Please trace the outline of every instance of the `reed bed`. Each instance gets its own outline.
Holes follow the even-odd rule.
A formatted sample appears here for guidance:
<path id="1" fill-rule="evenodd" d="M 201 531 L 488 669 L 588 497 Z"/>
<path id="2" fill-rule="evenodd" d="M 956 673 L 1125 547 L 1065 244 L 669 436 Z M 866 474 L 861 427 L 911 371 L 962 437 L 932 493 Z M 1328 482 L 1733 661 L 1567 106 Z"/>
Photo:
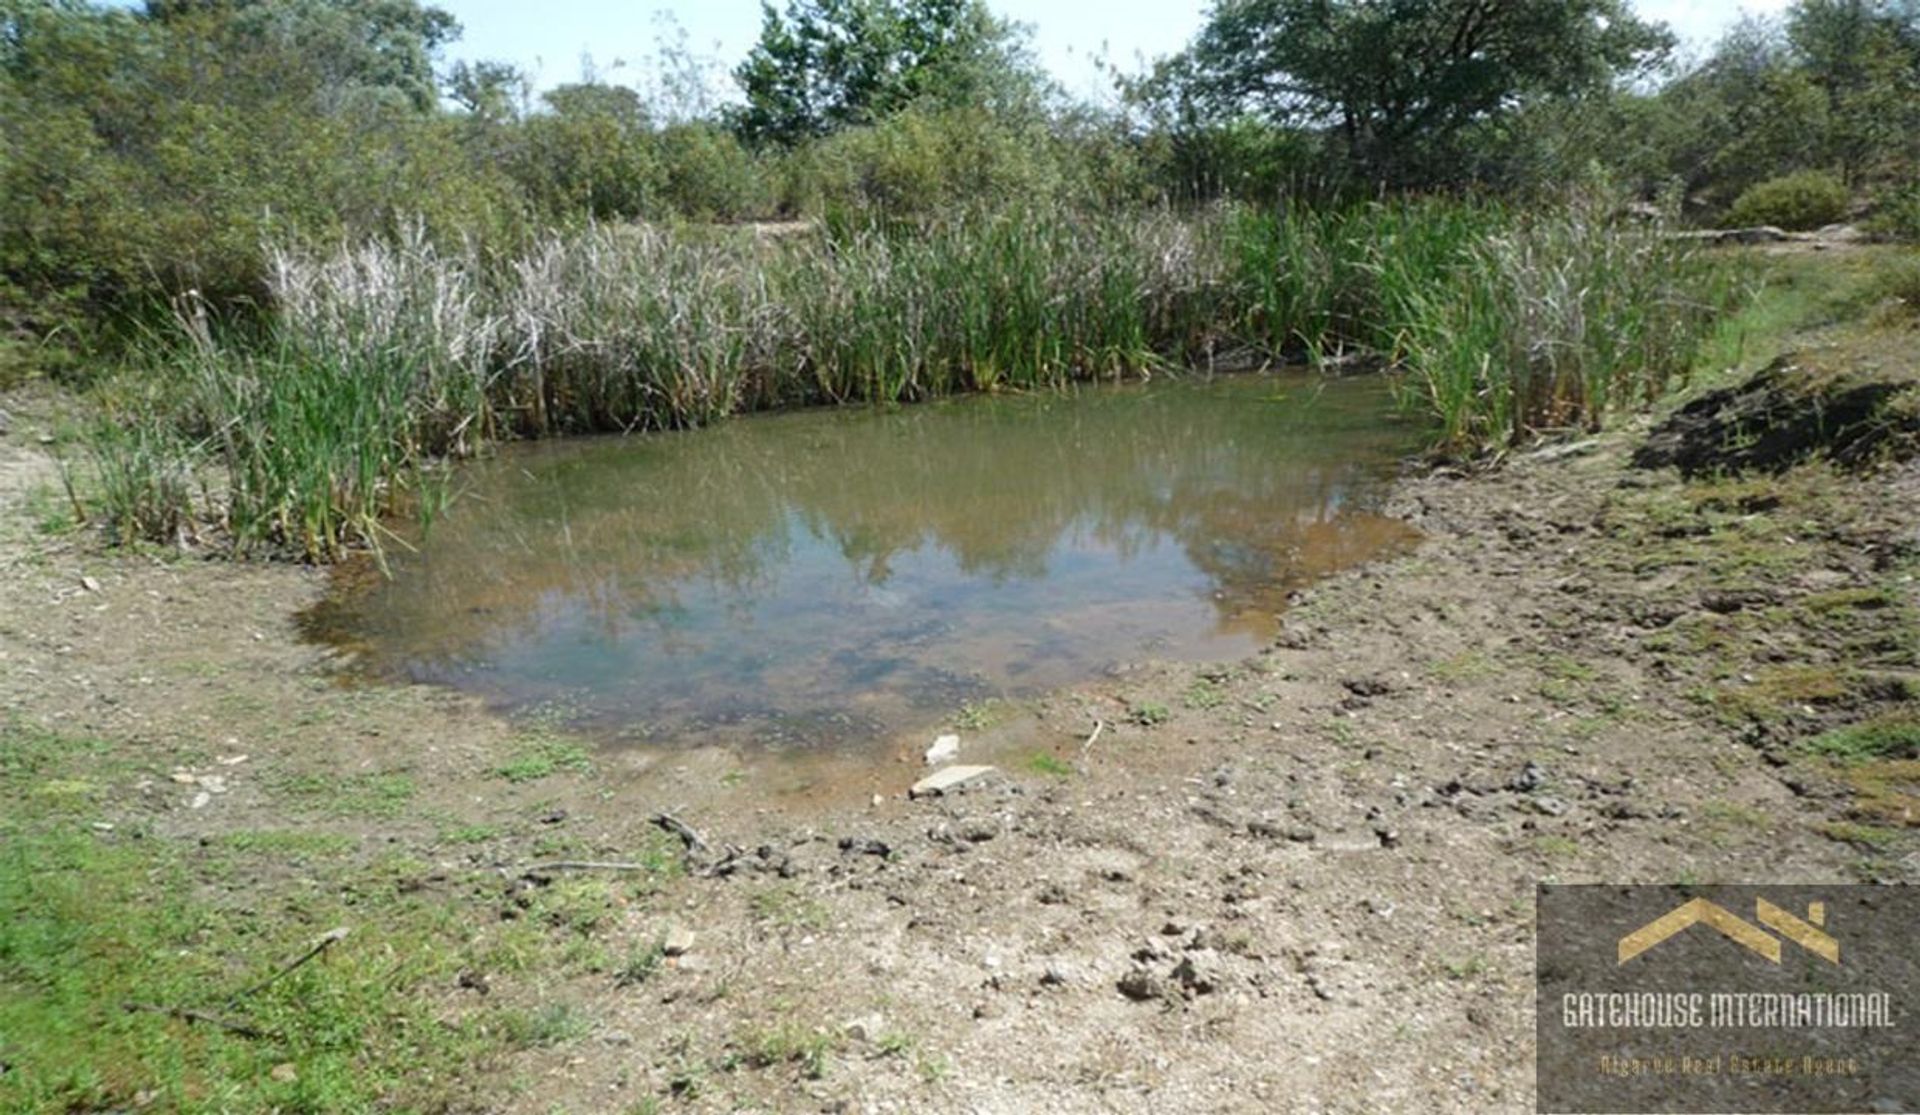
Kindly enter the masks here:
<path id="1" fill-rule="evenodd" d="M 1400 364 L 1409 404 L 1437 416 L 1445 449 L 1462 454 L 1509 445 L 1545 428 L 1599 422 L 1610 409 L 1657 396 L 1689 365 L 1719 294 L 1700 264 L 1656 231 L 1620 225 L 1581 205 L 1534 216 L 1452 202 L 1403 202 L 1340 210 L 1220 208 L 1192 214 L 966 213 L 911 230 L 871 228 L 764 239 L 739 229 L 602 226 L 555 233 L 506 258 L 435 244 L 418 231 L 327 251 L 275 248 L 268 257 L 273 311 L 263 331 L 222 336 L 190 302 L 183 304 L 181 335 L 141 373 L 162 385 L 92 440 L 107 518 L 123 537 L 176 538 L 191 520 L 217 520 L 237 547 L 324 560 L 378 540 L 381 518 L 435 495 L 433 463 L 503 437 L 696 426 L 747 410 L 814 403 L 903 402 L 968 391 L 1057 388 L 1073 381 L 1133 376 L 1210 360 L 1223 349 L 1249 349 L 1273 359 L 1319 359 L 1358 348 Z M 185 479 L 205 460 L 219 464 L 225 482 L 195 495 Z"/>

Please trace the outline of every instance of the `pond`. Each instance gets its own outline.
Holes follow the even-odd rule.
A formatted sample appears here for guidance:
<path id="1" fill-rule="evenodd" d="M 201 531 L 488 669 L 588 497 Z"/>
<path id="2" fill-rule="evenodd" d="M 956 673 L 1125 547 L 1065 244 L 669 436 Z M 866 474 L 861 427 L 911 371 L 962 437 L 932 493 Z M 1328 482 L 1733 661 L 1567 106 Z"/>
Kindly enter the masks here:
<path id="1" fill-rule="evenodd" d="M 455 507 L 411 548 L 390 547 L 390 576 L 342 571 L 329 598 L 303 617 L 307 631 L 344 652 L 350 676 L 431 682 L 476 692 L 504 710 L 535 714 L 615 740 L 807 747 L 854 745 L 950 719 L 967 704 L 1070 686 L 1143 659 L 1234 660 L 1271 642 L 1290 590 L 1412 540 L 1413 530 L 1374 512 L 1401 457 L 1419 446 L 1420 430 L 1395 418 L 1387 386 L 1375 377 L 1331 379 L 1291 374 L 1170 379 L 1039 396 L 972 397 L 890 410 L 819 410 L 743 418 L 701 431 L 522 444 L 459 469 Z"/>

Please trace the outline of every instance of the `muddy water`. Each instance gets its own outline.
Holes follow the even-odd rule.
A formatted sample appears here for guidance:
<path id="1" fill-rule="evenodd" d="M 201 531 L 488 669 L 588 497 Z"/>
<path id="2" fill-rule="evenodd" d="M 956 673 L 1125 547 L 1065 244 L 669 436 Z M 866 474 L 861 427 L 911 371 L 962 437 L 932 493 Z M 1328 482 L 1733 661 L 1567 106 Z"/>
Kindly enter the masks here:
<path id="1" fill-rule="evenodd" d="M 1373 379 L 1246 376 L 1084 389 L 1070 396 L 965 399 L 889 411 L 819 411 L 749 418 L 686 434 L 581 440 L 515 447 L 461 471 L 459 503 L 411 552 L 394 547 L 391 578 L 346 575 L 306 619 L 309 632 L 346 652 L 354 675 L 442 683 L 616 739 L 809 747 L 856 744 L 933 724 L 969 703 L 1075 684 L 1141 658 L 1235 659 L 1270 641 L 1289 590 L 1411 539 L 1411 529 L 1372 513 L 1398 458 L 1418 444 L 1417 432 L 1394 419 L 1385 386 Z"/>

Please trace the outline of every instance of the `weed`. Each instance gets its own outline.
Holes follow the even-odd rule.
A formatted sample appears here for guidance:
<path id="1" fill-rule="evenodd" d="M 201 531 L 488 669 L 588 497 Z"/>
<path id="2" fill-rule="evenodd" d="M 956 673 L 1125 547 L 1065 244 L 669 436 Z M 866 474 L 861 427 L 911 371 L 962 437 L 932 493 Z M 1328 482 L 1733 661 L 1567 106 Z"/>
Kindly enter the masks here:
<path id="1" fill-rule="evenodd" d="M 758 892 L 751 896 L 748 903 L 750 910 L 755 918 L 774 927 L 787 931 L 816 930 L 824 927 L 828 920 L 828 909 L 815 898 L 792 886 L 774 886 Z"/>
<path id="2" fill-rule="evenodd" d="M 410 775 L 399 772 L 387 772 L 336 776 L 314 774 L 291 776 L 281 781 L 278 788 L 282 793 L 333 816 L 387 818 L 400 815 L 409 807 L 418 789 Z"/>
<path id="3" fill-rule="evenodd" d="M 1225 690 L 1213 683 L 1204 680 L 1195 682 L 1185 693 L 1183 699 L 1186 707 L 1197 710 L 1209 710 L 1219 707 L 1226 699 Z"/>
<path id="4" fill-rule="evenodd" d="M 662 966 L 665 954 L 663 944 L 656 940 L 633 950 L 615 972 L 615 985 L 622 988 L 638 986 L 652 978 Z"/>
<path id="5" fill-rule="evenodd" d="M 1163 703 L 1147 701 L 1134 703 L 1129 710 L 1129 718 L 1134 724 L 1144 727 L 1153 727 L 1167 722 L 1171 716 L 1171 710 Z"/>
<path id="6" fill-rule="evenodd" d="M 1830 821 L 1819 825 L 1819 831 L 1830 839 L 1872 851 L 1884 851 L 1896 845 L 1901 838 L 1898 830 L 1883 826 L 1856 822 Z"/>
<path id="7" fill-rule="evenodd" d="M 509 1043 L 522 1048 L 546 1048 L 579 1039 L 591 1031 L 592 1021 L 577 1007 L 567 1002 L 554 1002 L 530 1011 L 509 1012 L 503 1019 L 503 1027 Z"/>
<path id="8" fill-rule="evenodd" d="M 1027 767 L 1036 773 L 1051 777 L 1070 777 L 1074 772 L 1074 768 L 1068 762 L 1049 752 L 1037 751 L 1030 755 L 1026 762 Z"/>
<path id="9" fill-rule="evenodd" d="M 1828 731 L 1805 741 L 1804 746 L 1810 752 L 1849 762 L 1862 762 L 1875 759 L 1920 759 L 1920 716 L 1911 708 L 1882 714 L 1854 725 Z"/>
<path id="10" fill-rule="evenodd" d="M 591 754 L 586 748 L 575 742 L 543 734 L 522 737 L 507 761 L 494 769 L 495 776 L 516 784 L 538 781 L 562 772 L 585 773 L 592 769 Z"/>

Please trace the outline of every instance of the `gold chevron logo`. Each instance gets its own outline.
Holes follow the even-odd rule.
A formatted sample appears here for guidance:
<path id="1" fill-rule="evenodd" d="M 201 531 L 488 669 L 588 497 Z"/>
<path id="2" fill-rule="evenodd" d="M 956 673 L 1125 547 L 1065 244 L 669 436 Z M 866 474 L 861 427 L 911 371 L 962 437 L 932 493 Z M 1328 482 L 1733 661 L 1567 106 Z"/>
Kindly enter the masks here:
<path id="1" fill-rule="evenodd" d="M 1702 899 L 1693 899 L 1621 938 L 1618 944 L 1618 963 L 1622 965 L 1694 925 L 1704 924 L 1777 965 L 1782 959 L 1782 940 L 1715 904 Z M 1836 965 L 1840 963 L 1839 941 L 1819 928 L 1825 921 L 1825 903 L 1810 902 L 1806 921 L 1761 898 L 1756 900 L 1756 919 L 1788 940 Z"/>

